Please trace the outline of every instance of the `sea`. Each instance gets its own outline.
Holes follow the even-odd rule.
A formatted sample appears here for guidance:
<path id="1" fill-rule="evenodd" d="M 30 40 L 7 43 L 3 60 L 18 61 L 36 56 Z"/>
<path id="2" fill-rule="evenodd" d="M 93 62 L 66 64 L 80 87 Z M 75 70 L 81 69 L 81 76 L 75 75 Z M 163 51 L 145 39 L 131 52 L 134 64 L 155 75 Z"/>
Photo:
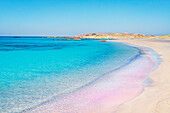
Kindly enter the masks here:
<path id="1" fill-rule="evenodd" d="M 127 65 L 137 56 L 141 54 L 141 50 L 132 46 L 121 43 L 111 41 L 99 42 L 102 40 L 87 39 L 83 39 L 80 41 L 72 40 L 56 40 L 56 38 L 32 37 L 24 37 L 1 36 L 0 39 L 0 112 L 3 113 L 20 112 L 34 107 L 52 99 L 61 97 L 63 95 L 69 95 L 70 93 L 80 89 L 98 79 L 108 73 L 118 70 Z M 58 39 L 65 39 L 64 37 Z"/>

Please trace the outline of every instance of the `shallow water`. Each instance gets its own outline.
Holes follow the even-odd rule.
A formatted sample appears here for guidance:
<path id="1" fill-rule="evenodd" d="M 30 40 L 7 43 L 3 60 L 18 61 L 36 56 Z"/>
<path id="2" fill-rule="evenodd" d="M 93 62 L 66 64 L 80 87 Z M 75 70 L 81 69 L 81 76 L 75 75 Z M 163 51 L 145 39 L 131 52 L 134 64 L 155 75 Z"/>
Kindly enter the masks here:
<path id="1" fill-rule="evenodd" d="M 98 78 L 108 73 L 125 65 L 133 58 L 141 52 L 139 49 L 126 45 L 119 43 L 113 42 L 109 42 L 103 43 L 96 40 L 72 41 L 55 41 L 51 38 L 25 37 L 18 38 L 6 37 L 0 37 L 0 112 L 18 112 L 35 106 L 40 104 L 53 98 L 57 98 L 61 96 L 77 90 L 86 85 L 87 85 Z"/>

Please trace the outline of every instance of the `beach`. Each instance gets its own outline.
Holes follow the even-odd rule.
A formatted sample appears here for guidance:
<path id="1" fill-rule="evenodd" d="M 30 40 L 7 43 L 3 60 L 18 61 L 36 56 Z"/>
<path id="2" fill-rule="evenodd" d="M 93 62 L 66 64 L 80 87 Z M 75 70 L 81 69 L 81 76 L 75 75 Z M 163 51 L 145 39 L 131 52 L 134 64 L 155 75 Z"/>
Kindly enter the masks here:
<path id="1" fill-rule="evenodd" d="M 149 86 L 150 87 L 153 87 L 152 82 L 152 80 L 148 77 L 148 73 L 149 74 L 159 66 L 160 60 L 159 55 L 154 51 L 148 47 L 146 46 L 134 43 L 124 43 L 130 46 L 140 50 L 138 55 L 131 59 L 129 63 L 128 63 L 124 66 L 106 74 L 92 82 L 67 95 L 60 96 L 60 98 L 54 98 L 50 100 L 32 108 L 26 110 L 23 112 L 30 113 L 38 113 L 36 112 L 43 113 L 51 112 L 58 113 L 92 113 L 106 113 L 119 112 L 126 113 L 128 110 L 125 109 L 124 106 L 133 100 L 137 98 L 142 94 L 143 96 L 143 91 L 147 90 Z M 139 105 L 135 103 L 136 104 L 132 106 L 132 110 L 136 111 L 133 113 L 138 113 L 138 111 L 133 109 L 135 107 Z M 115 40 L 118 42 L 124 42 L 120 40 Z M 131 113 L 130 109 L 128 113 Z M 145 94 L 146 99 L 148 98 Z M 144 109 L 141 107 L 140 105 L 141 109 Z M 144 111 L 140 112 L 143 113 Z M 102 43 L 104 42 L 99 42 Z M 126 111 L 121 111 L 124 110 Z"/>
<path id="2" fill-rule="evenodd" d="M 0 91 L 0 113 L 170 113 L 170 0 L 0 0 Z"/>
<path id="3" fill-rule="evenodd" d="M 123 42 L 125 43 L 138 45 L 150 48 L 157 52 L 157 53 L 161 55 L 160 58 L 161 56 L 162 61 L 158 68 L 149 75 L 149 76 L 153 81 L 152 85 L 148 87 L 145 88 L 142 94 L 120 106 L 118 111 L 115 113 L 170 113 L 170 70 L 170 42 L 169 40 L 151 39 L 122 39 L 120 40 L 116 40 L 116 42 Z"/>
<path id="4" fill-rule="evenodd" d="M 1 72 L 5 74 L 5 77 L 1 74 L 4 78 L 5 82 L 10 84 L 10 86 L 3 84 L 1 84 L 1 89 L 6 93 L 0 93 L 3 96 L 6 103 L 1 103 L 1 112 L 13 112 L 40 113 L 47 113 L 51 112 L 58 113 L 121 113 L 168 113 L 169 105 L 169 92 L 170 86 L 168 83 L 170 82 L 168 77 L 169 71 L 168 69 L 170 60 L 169 58 L 170 40 L 146 39 L 130 39 L 124 38 L 117 40 L 112 40 L 108 41 L 101 39 L 102 40 L 63 41 L 58 41 L 48 38 L 30 38 L 24 37 L 19 39 L 10 37 L 5 39 L 1 38 L 1 44 L 3 45 L 0 52 L 3 66 L 1 66 Z M 20 64 L 21 67 L 16 68 L 15 64 Z M 13 79 L 10 77 L 14 72 L 16 76 L 13 75 Z M 36 64 L 32 65 L 36 60 Z M 0 83 L 3 83 L 3 78 Z M 22 56 L 22 58 L 16 56 Z"/>

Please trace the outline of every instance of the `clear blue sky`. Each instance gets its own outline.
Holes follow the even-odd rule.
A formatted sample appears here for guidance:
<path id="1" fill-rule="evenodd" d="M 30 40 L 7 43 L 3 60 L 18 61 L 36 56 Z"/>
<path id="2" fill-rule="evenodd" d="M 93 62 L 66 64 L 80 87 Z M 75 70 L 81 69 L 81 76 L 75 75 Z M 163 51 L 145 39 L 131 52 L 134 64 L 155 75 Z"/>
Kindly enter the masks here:
<path id="1" fill-rule="evenodd" d="M 154 34 L 158 35 L 163 34 L 170 34 L 170 0 L 0 0 L 0 35 L 61 35 L 72 36 L 83 33 L 100 32 L 126 32 L 137 33 Z"/>

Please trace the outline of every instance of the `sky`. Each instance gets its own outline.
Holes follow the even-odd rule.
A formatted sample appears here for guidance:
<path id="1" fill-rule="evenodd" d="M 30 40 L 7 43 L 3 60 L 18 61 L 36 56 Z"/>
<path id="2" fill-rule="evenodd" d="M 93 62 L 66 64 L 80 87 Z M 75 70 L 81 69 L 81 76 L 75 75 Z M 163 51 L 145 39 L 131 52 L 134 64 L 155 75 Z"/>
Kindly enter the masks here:
<path id="1" fill-rule="evenodd" d="M 13 35 L 22 35 L 35 36 L 39 35 L 56 36 L 74 36 L 79 34 L 99 32 L 104 33 L 115 33 L 117 32 L 122 33 L 126 32 L 131 33 L 139 33 L 159 35 L 170 34 L 170 0 L 0 0 L 0 36 L 8 35 L 6 36 Z"/>

